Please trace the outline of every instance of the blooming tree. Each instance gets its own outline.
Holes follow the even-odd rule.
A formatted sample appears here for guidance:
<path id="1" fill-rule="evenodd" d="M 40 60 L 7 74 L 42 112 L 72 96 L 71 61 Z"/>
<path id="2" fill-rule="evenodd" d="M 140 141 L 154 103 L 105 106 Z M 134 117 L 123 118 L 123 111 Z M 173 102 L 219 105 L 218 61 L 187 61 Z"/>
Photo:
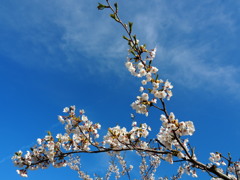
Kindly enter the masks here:
<path id="1" fill-rule="evenodd" d="M 180 179 L 184 173 L 196 178 L 198 169 L 208 173 L 212 180 L 240 180 L 240 162 L 233 161 L 229 153 L 226 157 L 220 153 L 210 153 L 209 163 L 205 164 L 198 160 L 194 150 L 191 145 L 187 137 L 193 135 L 195 128 L 192 121 L 179 121 L 175 116 L 173 112 L 168 113 L 165 101 L 171 99 L 173 85 L 167 80 L 160 79 L 158 73 L 158 68 L 152 65 L 156 52 L 156 48 L 148 50 L 146 45 L 141 45 L 136 35 L 132 34 L 133 23 L 129 22 L 126 24 L 120 19 L 118 11 L 118 3 L 110 4 L 109 0 L 105 0 L 105 4 L 99 3 L 98 8 L 100 10 L 109 9 L 111 12 L 110 17 L 122 26 L 127 35 L 122 37 L 128 42 L 129 48 L 129 56 L 126 61 L 125 65 L 131 75 L 141 79 L 140 94 L 130 106 L 138 113 L 147 116 L 150 108 L 156 108 L 160 113 L 160 120 L 162 123 L 158 133 L 154 138 L 147 139 L 151 130 L 150 126 L 145 123 L 139 124 L 133 120 L 131 130 L 118 126 L 108 128 L 106 135 L 101 138 L 99 132 L 101 125 L 90 121 L 86 115 L 84 110 L 77 111 L 75 106 L 65 107 L 63 110 L 64 115 L 59 115 L 58 120 L 65 125 L 65 134 L 58 133 L 55 137 L 49 132 L 44 138 L 37 138 L 37 144 L 24 154 L 20 151 L 16 152 L 12 158 L 14 165 L 20 168 L 16 172 L 23 177 L 28 177 L 27 170 L 45 169 L 51 165 L 58 168 L 68 166 L 72 169 L 78 172 L 80 178 L 87 180 L 92 178 L 81 169 L 79 154 L 83 153 L 87 154 L 94 153 L 107 153 L 113 160 L 111 161 L 106 174 L 103 178 L 95 176 L 94 179 L 109 179 L 113 173 L 116 179 L 125 176 L 130 179 L 133 166 L 129 164 L 123 156 L 123 152 L 134 151 L 140 158 L 139 171 L 142 179 L 169 179 L 165 177 L 155 177 L 157 169 L 161 161 L 165 161 L 171 164 L 178 164 L 178 169 L 172 179 Z M 131 117 L 135 120 L 134 115 Z"/>

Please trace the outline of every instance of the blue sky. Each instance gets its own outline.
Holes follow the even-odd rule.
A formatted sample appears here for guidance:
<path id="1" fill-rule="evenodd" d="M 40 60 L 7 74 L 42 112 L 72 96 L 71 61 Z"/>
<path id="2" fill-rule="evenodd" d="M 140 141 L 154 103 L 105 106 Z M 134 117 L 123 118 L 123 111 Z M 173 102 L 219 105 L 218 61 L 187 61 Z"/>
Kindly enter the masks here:
<path id="1" fill-rule="evenodd" d="M 63 132 L 63 128 L 57 119 L 57 115 L 61 114 L 64 106 L 74 105 L 85 110 L 89 119 L 102 124 L 102 133 L 106 132 L 107 128 L 116 125 L 127 126 L 131 124 L 130 114 L 132 111 L 130 105 L 138 94 L 139 83 L 138 79 L 132 78 L 124 67 L 124 63 L 127 55 L 127 46 L 121 37 L 124 33 L 118 24 L 114 23 L 106 11 L 96 11 L 97 0 L 20 0 L 2 0 L 0 4 L 0 76 L 1 82 L 0 95 L 1 123 L 0 132 L 2 137 L 0 155 L 0 178 L 13 180 L 22 179 L 15 172 L 16 168 L 12 164 L 10 158 L 14 152 L 20 149 L 25 151 L 34 144 L 36 139 L 45 135 L 48 130 L 54 133 Z M 167 103 L 168 111 L 174 112 L 178 119 L 194 121 L 196 132 L 190 139 L 191 144 L 196 147 L 196 152 L 200 161 L 207 163 L 210 152 L 218 151 L 224 153 L 231 152 L 235 159 L 240 158 L 239 149 L 240 123 L 239 118 L 240 96 L 239 92 L 240 86 L 240 34 L 240 2 L 232 0 L 228 1 L 203 0 L 199 1 L 187 0 L 183 1 L 145 0 L 129 0 L 125 2 L 119 0 L 120 14 L 124 20 L 134 22 L 134 31 L 138 36 L 141 42 L 147 44 L 149 48 L 158 47 L 157 56 L 154 63 L 159 68 L 161 77 L 172 82 L 174 86 L 172 100 Z M 67 168 L 59 169 L 51 169 L 30 172 L 29 179 L 35 180 L 42 179 L 78 179 L 76 173 L 71 171 Z M 160 126 L 159 112 L 152 110 L 148 119 L 138 114 L 139 122 L 146 122 L 154 128 L 153 132 L 157 132 Z M 96 155 L 90 158 L 97 164 L 94 168 L 90 162 L 83 162 L 83 167 L 91 173 L 107 167 L 102 163 L 107 161 L 107 157 L 103 155 L 98 159 Z"/>

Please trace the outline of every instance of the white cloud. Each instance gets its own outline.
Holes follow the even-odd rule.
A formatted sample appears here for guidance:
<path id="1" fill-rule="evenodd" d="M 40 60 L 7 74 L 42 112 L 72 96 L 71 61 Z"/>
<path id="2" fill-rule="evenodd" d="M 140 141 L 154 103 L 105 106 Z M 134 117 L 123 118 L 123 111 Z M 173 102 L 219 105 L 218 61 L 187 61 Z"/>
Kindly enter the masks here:
<path id="1" fill-rule="evenodd" d="M 223 83 L 226 85 L 229 92 L 234 92 L 234 88 L 239 86 L 238 74 L 239 66 L 234 66 L 227 65 L 226 58 L 227 51 L 220 47 L 216 48 L 217 45 L 222 43 L 221 38 L 222 35 L 239 38 L 236 33 L 239 28 L 237 22 L 236 11 L 229 11 L 230 4 L 207 0 L 199 2 L 184 1 L 173 1 L 169 2 L 156 0 L 150 1 L 139 1 L 136 6 L 134 1 L 129 1 L 125 3 L 119 1 L 120 5 L 120 14 L 122 14 L 123 18 L 134 22 L 134 32 L 136 32 L 142 43 L 147 43 L 148 47 L 152 48 L 156 45 L 160 47 L 158 58 L 161 61 L 167 60 L 166 68 L 173 71 L 172 78 L 177 79 L 180 74 L 188 88 L 199 87 L 209 83 L 211 89 L 218 87 Z M 18 42 L 25 42 L 28 46 L 33 45 L 29 51 L 21 49 L 20 45 L 15 48 L 5 50 L 7 54 L 21 63 L 38 65 L 63 69 L 68 67 L 85 66 L 92 73 L 98 72 L 100 73 L 116 71 L 121 77 L 123 67 L 122 63 L 127 54 L 125 42 L 120 38 L 124 31 L 110 18 L 108 18 L 109 11 L 97 11 L 96 6 L 98 1 L 86 1 L 82 2 L 75 0 L 60 0 L 58 1 L 36 1 L 21 3 L 14 13 L 13 9 L 9 17 L 5 17 L 7 27 L 20 34 L 21 38 Z M 18 53 L 24 57 L 24 61 L 18 58 Z M 240 6 L 237 3 L 231 6 Z M 20 46 L 21 52 L 17 50 Z"/>
<path id="2" fill-rule="evenodd" d="M 240 69 L 239 64 L 236 66 L 229 64 L 228 59 L 229 47 L 233 38 L 240 38 L 236 33 L 239 28 L 236 11 L 229 11 L 230 7 L 219 2 L 211 1 L 202 1 L 198 3 L 193 3 L 174 1 L 172 4 L 165 1 L 155 1 L 155 5 L 150 8 L 145 7 L 144 12 L 139 12 L 143 17 L 140 15 L 136 16 L 135 20 L 137 21 L 139 28 L 144 33 L 147 43 L 153 44 L 157 41 L 160 43 L 158 52 L 157 61 L 160 61 L 160 70 L 167 74 L 167 78 L 171 79 L 183 85 L 188 88 L 199 88 L 211 91 L 222 90 L 223 86 L 225 92 L 237 95 L 237 90 L 240 86 L 239 73 Z"/>
<path id="3" fill-rule="evenodd" d="M 188 88 L 199 88 L 210 91 L 214 92 L 218 89 L 225 93 L 225 92 L 237 95 L 236 93 L 240 87 L 239 76 L 240 71 L 239 67 L 234 67 L 229 65 L 225 66 L 222 66 L 218 64 L 212 63 L 206 63 L 207 60 L 202 57 L 203 52 L 207 53 L 207 45 L 206 47 L 202 47 L 202 49 L 198 48 L 197 49 L 191 48 L 181 47 L 177 47 L 173 49 L 168 49 L 168 50 L 159 48 L 160 53 L 164 53 L 159 57 L 161 58 L 167 57 L 167 60 L 159 63 L 159 64 L 167 67 L 170 71 L 166 71 L 168 77 Z"/>

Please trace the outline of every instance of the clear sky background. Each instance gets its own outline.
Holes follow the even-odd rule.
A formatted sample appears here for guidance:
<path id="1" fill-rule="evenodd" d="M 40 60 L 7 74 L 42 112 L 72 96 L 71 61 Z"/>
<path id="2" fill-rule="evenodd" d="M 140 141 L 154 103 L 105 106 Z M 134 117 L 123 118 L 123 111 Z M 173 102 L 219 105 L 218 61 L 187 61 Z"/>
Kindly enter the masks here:
<path id="1" fill-rule="evenodd" d="M 57 121 L 57 115 L 61 114 L 64 106 L 75 105 L 80 109 L 84 108 L 89 119 L 102 124 L 102 134 L 106 133 L 108 128 L 117 124 L 128 127 L 131 123 L 130 115 L 132 111 L 130 105 L 139 93 L 139 80 L 130 76 L 124 66 L 127 54 L 127 46 L 125 40 L 120 39 L 124 32 L 108 15 L 110 11 L 97 11 L 97 0 L 1 0 L 0 5 L 0 103 L 1 121 L 0 132 L 1 138 L 0 161 L 0 179 L 7 180 L 13 180 L 24 179 L 18 176 L 10 158 L 19 149 L 25 151 L 35 144 L 37 138 L 44 137 L 48 129 L 55 134 L 64 130 L 63 126 Z M 221 152 L 226 155 L 229 151 L 236 160 L 240 157 L 240 145 L 239 141 L 240 133 L 240 61 L 240 1 L 206 0 L 197 1 L 189 0 L 182 1 L 176 0 L 167 1 L 163 0 L 129 0 L 119 2 L 120 14 L 123 20 L 134 22 L 134 31 L 138 36 L 142 44 L 146 43 L 151 48 L 158 47 L 157 56 L 154 62 L 160 71 L 161 78 L 170 80 L 174 86 L 172 99 L 167 104 L 168 112 L 174 112 L 178 120 L 193 121 L 197 131 L 190 139 L 191 144 L 196 147 L 196 152 L 200 161 L 207 164 L 210 152 Z M 29 180 L 51 179 L 68 180 L 78 179 L 76 173 L 67 168 L 51 169 L 29 172 Z M 107 156 L 92 156 L 83 157 L 82 167 L 90 173 L 103 173 L 107 167 Z M 152 110 L 148 118 L 138 115 L 139 123 L 145 122 L 152 126 L 153 134 L 158 132 L 160 125 L 159 112 Z M 172 171 L 166 171 L 162 166 L 157 173 L 163 175 L 172 175 Z M 210 179 L 200 174 L 200 179 Z M 171 170 L 171 165 L 166 167 Z"/>

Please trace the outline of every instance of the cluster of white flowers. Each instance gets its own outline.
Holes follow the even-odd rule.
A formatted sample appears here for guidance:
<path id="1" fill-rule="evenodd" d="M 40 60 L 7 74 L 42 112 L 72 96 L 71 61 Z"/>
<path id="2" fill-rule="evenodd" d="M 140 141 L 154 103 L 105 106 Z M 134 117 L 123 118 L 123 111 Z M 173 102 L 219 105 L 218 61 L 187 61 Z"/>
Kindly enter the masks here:
<path id="1" fill-rule="evenodd" d="M 75 106 L 71 106 L 70 109 L 66 108 L 64 108 L 64 112 L 69 114 L 69 116 L 59 116 L 59 120 L 63 123 L 65 123 L 65 129 L 67 133 L 66 132 L 63 136 L 62 134 L 58 134 L 57 137 L 65 150 L 70 150 L 71 148 L 76 151 L 80 150 L 85 151 L 91 150 L 90 149 L 89 145 L 90 146 L 93 141 L 93 139 L 99 138 L 98 129 L 102 128 L 101 127 L 100 123 L 93 124 L 93 122 L 88 119 L 84 114 L 86 112 L 83 110 L 79 110 L 80 116 L 78 117 L 75 116 Z M 68 138 L 70 134 L 72 134 L 72 138 Z M 73 139 L 70 142 L 69 139 Z"/>
<path id="2" fill-rule="evenodd" d="M 85 173 L 85 172 L 80 169 L 81 164 L 80 161 L 80 157 L 78 156 L 70 156 L 69 160 L 67 162 L 67 166 L 69 166 L 72 170 L 77 171 L 78 174 L 80 178 L 84 179 L 85 180 L 93 180 L 93 178 L 89 177 L 91 176 Z"/>
<path id="3" fill-rule="evenodd" d="M 238 161 L 237 163 L 236 161 L 234 165 L 235 169 L 235 170 L 238 174 L 239 176 L 240 174 L 240 162 Z"/>
<path id="4" fill-rule="evenodd" d="M 148 168 L 148 165 L 146 161 L 146 159 L 142 154 L 142 160 L 139 167 L 140 171 L 140 173 L 143 177 L 144 175 L 144 173 L 147 172 Z"/>
<path id="5" fill-rule="evenodd" d="M 210 161 L 218 166 L 222 165 L 226 165 L 226 163 L 222 160 L 221 159 L 221 154 L 217 152 L 215 153 L 210 153 L 211 157 L 209 159 Z"/>
<path id="6" fill-rule="evenodd" d="M 228 171 L 232 173 L 238 175 L 236 176 L 240 177 L 240 162 L 238 161 L 236 162 L 235 162 L 233 166 L 228 167 Z"/>
<path id="7" fill-rule="evenodd" d="M 109 180 L 110 177 L 113 172 L 115 175 L 115 179 L 119 179 L 120 178 L 120 174 L 118 166 L 115 164 L 110 164 L 108 169 L 108 173 L 106 175 L 106 179 Z"/>
<path id="8" fill-rule="evenodd" d="M 27 171 L 23 169 L 21 170 L 17 170 L 17 172 L 20 176 L 24 177 L 28 177 L 27 172 Z"/>
<path id="9" fill-rule="evenodd" d="M 161 162 L 162 156 L 161 154 L 148 153 L 140 152 L 137 154 L 140 155 L 142 159 L 139 167 L 141 176 L 144 177 L 141 179 L 155 180 L 155 174 Z M 147 158 L 150 161 L 148 162 L 147 163 Z"/>
<path id="10" fill-rule="evenodd" d="M 181 166 L 179 166 L 178 171 L 178 175 L 179 179 L 185 172 L 187 175 L 190 175 L 195 178 L 199 177 L 198 176 L 195 169 L 192 169 L 192 165 L 193 166 L 191 163 L 186 163 Z"/>
<path id="11" fill-rule="evenodd" d="M 138 127 L 135 125 L 137 125 L 136 122 L 133 122 L 132 125 L 133 126 L 131 130 L 128 132 L 125 127 L 121 128 L 119 127 L 121 126 L 116 126 L 112 128 L 109 128 L 108 131 L 107 135 L 104 136 L 104 140 L 103 143 L 107 145 L 107 143 L 110 147 L 115 148 L 131 148 L 132 145 L 136 146 L 136 142 L 138 142 L 138 147 L 141 148 L 147 148 L 146 144 L 142 143 L 140 140 L 141 136 L 142 137 L 146 138 L 150 132 L 148 131 L 152 129 L 146 123 L 142 124 Z"/>
<path id="12" fill-rule="evenodd" d="M 123 159 L 125 158 L 121 156 L 119 152 L 115 153 L 116 157 L 118 160 L 122 168 L 122 171 L 120 173 L 121 175 L 125 175 L 125 174 L 130 172 L 133 168 L 133 165 L 129 165 L 129 167 L 127 167 L 127 163 L 125 159 Z"/>
<path id="13" fill-rule="evenodd" d="M 178 149 L 176 150 L 183 150 L 182 146 L 177 142 L 176 137 L 177 136 L 178 137 L 182 136 L 191 135 L 194 133 L 195 129 L 192 121 L 180 122 L 179 123 L 177 118 L 176 120 L 174 113 L 173 115 L 172 111 L 168 117 L 168 119 L 165 115 L 161 115 L 161 116 L 160 120 L 162 121 L 162 125 L 160 129 L 160 131 L 157 136 L 158 140 L 168 149 L 172 149 L 172 146 L 174 146 Z M 188 149 L 187 146 L 188 141 L 186 138 L 183 144 L 182 145 L 186 148 L 184 149 Z M 181 153 L 178 154 L 179 158 L 183 158 L 185 156 Z"/>
<path id="14" fill-rule="evenodd" d="M 157 99 L 163 99 L 167 98 L 169 101 L 172 96 L 172 92 L 171 90 L 173 87 L 169 81 L 167 79 L 165 82 L 161 79 L 158 79 L 158 68 L 151 66 L 151 62 L 155 57 L 156 52 L 156 48 L 155 48 L 148 52 L 148 54 L 145 60 L 134 58 L 128 58 L 127 63 L 126 61 L 125 65 L 129 71 L 133 76 L 145 78 L 142 81 L 142 85 L 144 85 L 140 87 L 140 92 L 142 92 L 147 89 L 148 93 L 141 93 L 143 94 L 141 96 L 137 96 L 137 100 L 131 104 L 132 108 L 136 110 L 137 113 L 142 114 L 148 115 L 148 107 L 153 104 L 157 103 Z M 149 97 L 148 92 L 154 96 L 149 101 Z M 145 86 L 150 83 L 152 85 L 149 87 L 142 87 Z"/>
<path id="15" fill-rule="evenodd" d="M 68 116 L 58 116 L 59 121 L 66 124 L 65 126 L 66 134 L 57 134 L 56 141 L 50 132 L 42 139 L 38 138 L 37 140 L 38 146 L 31 148 L 31 153 L 29 150 L 24 156 L 22 151 L 18 151 L 12 158 L 15 165 L 21 168 L 25 166 L 28 169 L 32 170 L 40 168 L 45 169 L 51 164 L 55 167 L 59 168 L 60 167 L 64 167 L 68 164 L 64 158 L 64 151 L 90 151 L 90 145 L 98 145 L 94 140 L 99 137 L 98 131 L 101 127 L 100 123 L 93 124 L 83 113 L 85 112 L 82 110 L 80 110 L 80 116 L 77 117 L 75 114 L 75 106 L 71 106 L 70 108 L 66 107 L 63 111 L 64 113 L 68 113 Z M 17 170 L 18 174 L 24 177 L 27 177 L 27 173 L 25 169 Z"/>
<path id="16" fill-rule="evenodd" d="M 208 165 L 211 166 L 215 166 L 212 164 L 215 164 L 218 168 L 216 169 L 220 172 L 223 172 L 223 169 L 218 166 L 225 166 L 227 165 L 223 159 L 221 154 L 217 152 L 215 153 L 210 153 L 210 155 L 211 155 L 209 159 L 212 162 Z M 240 162 L 231 162 L 230 164 L 232 165 L 228 165 L 227 169 L 229 173 L 228 172 L 228 177 L 229 177 L 233 180 L 239 180 L 236 178 L 238 177 L 240 177 Z M 213 178 L 210 180 L 219 180 L 222 178 Z M 237 177 L 236 176 L 237 174 Z"/>
<path id="17" fill-rule="evenodd" d="M 42 140 L 38 139 L 38 143 L 42 145 L 31 148 L 31 153 L 29 150 L 24 156 L 21 151 L 16 152 L 12 159 L 15 165 L 21 168 L 25 166 L 27 169 L 31 170 L 40 169 L 38 168 L 46 169 L 51 163 L 55 168 L 64 167 L 67 165 L 65 160 L 58 157 L 61 157 L 60 145 L 62 145 L 58 142 L 54 143 L 52 135 L 47 135 Z M 26 169 L 20 169 L 22 170 L 17 170 L 18 174 L 19 174 L 24 177 L 27 177 L 27 173 Z M 58 158 L 53 158 L 56 157 Z"/>

